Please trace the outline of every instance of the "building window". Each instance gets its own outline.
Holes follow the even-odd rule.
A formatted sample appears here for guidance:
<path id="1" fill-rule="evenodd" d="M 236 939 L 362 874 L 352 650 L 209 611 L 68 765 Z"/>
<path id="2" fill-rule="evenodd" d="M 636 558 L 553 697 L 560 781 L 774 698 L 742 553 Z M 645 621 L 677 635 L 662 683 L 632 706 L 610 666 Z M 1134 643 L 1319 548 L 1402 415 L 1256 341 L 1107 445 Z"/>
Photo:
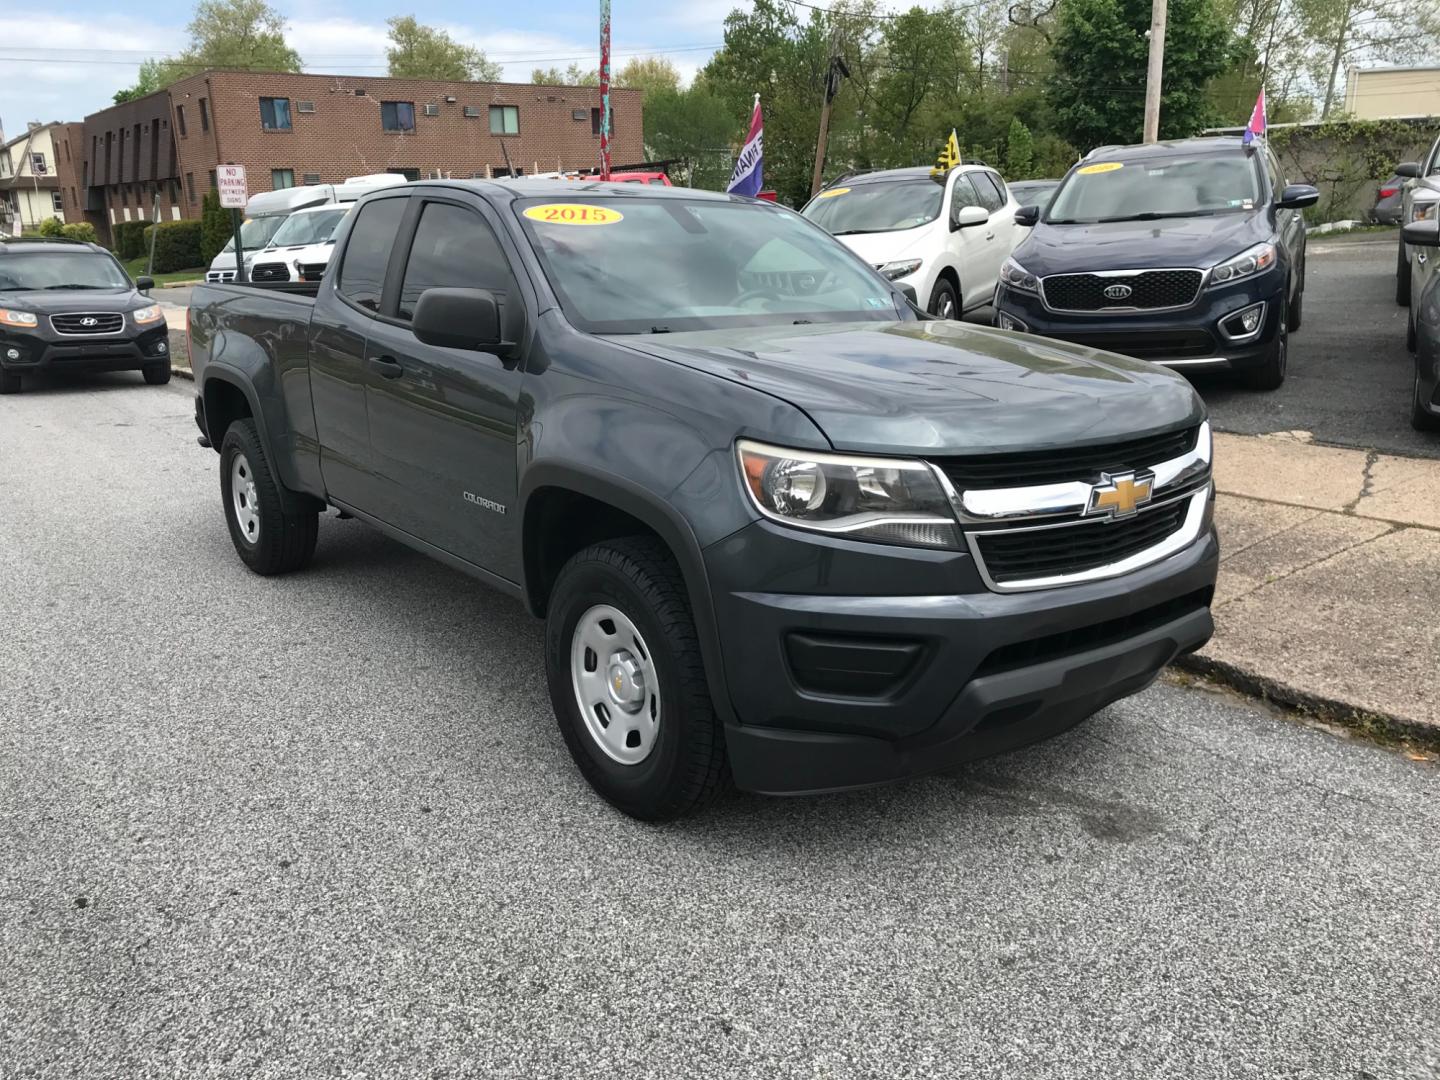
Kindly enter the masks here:
<path id="1" fill-rule="evenodd" d="M 193 173 L 187 172 L 185 175 L 185 183 L 188 203 L 193 205 L 197 202 L 194 177 Z"/>
<path id="2" fill-rule="evenodd" d="M 418 181 L 420 177 L 419 169 L 407 168 L 392 168 L 384 171 L 392 174 L 401 175 L 408 181 Z"/>
<path id="3" fill-rule="evenodd" d="M 176 117 L 178 130 L 182 139 L 188 137 L 184 105 L 177 105 L 176 110 Z"/>
<path id="4" fill-rule="evenodd" d="M 601 118 L 601 110 L 598 106 L 590 109 L 590 115 L 592 131 L 592 135 L 597 136 L 600 134 L 601 128 L 600 122 Z M 613 110 L 613 106 L 610 113 L 610 136 L 613 138 L 615 134 L 615 123 Z"/>
<path id="5" fill-rule="evenodd" d="M 47 167 L 45 155 L 40 152 L 35 152 L 30 154 L 31 164 L 31 170 L 33 175 L 45 175 L 47 172 Z"/>
<path id="6" fill-rule="evenodd" d="M 259 101 L 260 117 L 263 130 L 292 130 L 289 98 L 272 98 L 260 97 Z"/>
<path id="7" fill-rule="evenodd" d="M 52 201 L 53 209 L 57 212 L 63 212 L 63 197 L 59 190 L 52 192 Z"/>
<path id="8" fill-rule="evenodd" d="M 272 185 L 272 189 L 277 190 L 294 187 L 294 174 L 293 169 L 271 169 Z"/>
<path id="9" fill-rule="evenodd" d="M 498 135 L 517 135 L 519 130 L 518 113 L 518 106 L 492 105 L 489 110 L 490 133 Z"/>
<path id="10" fill-rule="evenodd" d="M 208 104 L 207 99 L 201 98 L 198 102 L 200 117 L 202 128 L 202 132 L 208 132 L 210 127 Z"/>
<path id="11" fill-rule="evenodd" d="M 381 101 L 381 108 L 382 128 L 386 131 L 413 131 L 415 126 L 415 117 L 413 102 Z"/>
<path id="12" fill-rule="evenodd" d="M 212 169 L 207 171 L 207 177 L 209 186 L 209 190 L 213 191 L 218 190 L 217 175 L 216 170 Z"/>
<path id="13" fill-rule="evenodd" d="M 317 185 L 321 183 L 321 175 L 314 173 L 304 173 L 302 179 L 303 185 Z"/>

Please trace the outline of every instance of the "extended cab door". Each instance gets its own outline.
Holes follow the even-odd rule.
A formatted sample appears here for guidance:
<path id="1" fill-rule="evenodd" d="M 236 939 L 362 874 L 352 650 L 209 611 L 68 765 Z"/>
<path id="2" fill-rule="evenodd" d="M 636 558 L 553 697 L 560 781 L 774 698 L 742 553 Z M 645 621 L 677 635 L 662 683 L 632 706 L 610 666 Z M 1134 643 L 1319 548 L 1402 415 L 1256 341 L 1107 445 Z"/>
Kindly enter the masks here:
<path id="1" fill-rule="evenodd" d="M 521 579 L 517 511 L 517 415 L 522 375 L 518 358 L 420 343 L 408 326 L 424 290 L 440 287 L 489 289 L 500 299 L 506 340 L 520 340 L 525 322 L 524 301 L 492 210 L 477 195 L 443 189 L 417 191 L 398 245 L 384 304 L 367 340 L 367 401 L 376 490 L 373 513 L 399 529 L 513 582 Z"/>

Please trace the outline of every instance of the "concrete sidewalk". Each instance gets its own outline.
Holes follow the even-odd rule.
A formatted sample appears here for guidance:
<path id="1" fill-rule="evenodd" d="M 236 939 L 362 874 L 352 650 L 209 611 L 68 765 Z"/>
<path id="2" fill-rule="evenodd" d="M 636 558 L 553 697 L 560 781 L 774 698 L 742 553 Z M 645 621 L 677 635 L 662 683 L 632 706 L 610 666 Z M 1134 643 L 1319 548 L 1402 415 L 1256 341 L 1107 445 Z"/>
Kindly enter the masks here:
<path id="1" fill-rule="evenodd" d="M 1182 662 L 1190 669 L 1219 675 L 1239 688 L 1393 734 L 1412 734 L 1432 744 L 1440 737 L 1440 462 L 1311 445 L 1302 432 L 1292 436 L 1216 436 L 1217 521 L 1222 543 L 1222 563 L 1215 604 L 1216 636 L 1204 650 Z"/>

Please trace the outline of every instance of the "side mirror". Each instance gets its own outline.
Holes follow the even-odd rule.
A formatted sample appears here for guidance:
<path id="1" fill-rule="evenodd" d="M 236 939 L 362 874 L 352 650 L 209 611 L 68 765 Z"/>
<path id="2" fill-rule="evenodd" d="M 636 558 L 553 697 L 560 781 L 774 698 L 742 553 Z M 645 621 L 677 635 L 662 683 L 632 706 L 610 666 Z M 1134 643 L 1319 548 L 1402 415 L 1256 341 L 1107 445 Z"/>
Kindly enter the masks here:
<path id="1" fill-rule="evenodd" d="M 1281 209 L 1297 209 L 1312 206 L 1319 200 L 1319 190 L 1314 186 L 1302 184 L 1291 184 L 1284 188 L 1276 204 Z"/>
<path id="2" fill-rule="evenodd" d="M 1418 163 L 1414 162 L 1405 162 L 1397 165 L 1394 171 L 1397 176 L 1409 178 L 1420 178 L 1420 167 Z"/>
<path id="3" fill-rule="evenodd" d="M 430 345 L 498 354 L 509 346 L 502 339 L 499 305 L 495 294 L 487 290 L 456 288 L 431 288 L 422 292 L 415 306 L 411 328 L 418 340 Z"/>
<path id="4" fill-rule="evenodd" d="M 1015 213 L 1014 220 L 1017 225 L 1025 227 L 1032 227 L 1038 223 L 1041 209 L 1035 205 L 1028 205 L 1019 208 Z"/>
<path id="5" fill-rule="evenodd" d="M 147 293 L 154 288 L 154 282 L 152 277 L 146 275 L 142 275 L 136 278 L 136 286 L 137 290 L 143 293 Z"/>
<path id="6" fill-rule="evenodd" d="M 1415 222 L 1405 225 L 1402 230 L 1402 239 L 1405 244 L 1424 247 L 1440 247 L 1440 219 Z"/>
<path id="7" fill-rule="evenodd" d="M 989 212 L 982 207 L 974 206 L 965 206 L 953 216 L 951 224 L 952 231 L 986 224 L 989 219 Z"/>

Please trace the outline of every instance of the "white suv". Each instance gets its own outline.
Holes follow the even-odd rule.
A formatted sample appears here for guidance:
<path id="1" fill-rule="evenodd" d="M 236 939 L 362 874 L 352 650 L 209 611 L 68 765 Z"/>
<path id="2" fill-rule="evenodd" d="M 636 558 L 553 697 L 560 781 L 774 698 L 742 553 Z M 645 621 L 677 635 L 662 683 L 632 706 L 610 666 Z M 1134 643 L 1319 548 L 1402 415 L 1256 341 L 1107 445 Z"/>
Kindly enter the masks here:
<path id="1" fill-rule="evenodd" d="M 829 231 L 889 279 L 914 288 L 918 304 L 938 318 L 960 318 L 963 313 L 990 303 L 996 288 L 1000 268 L 1027 231 L 1014 222 L 1017 206 L 1000 174 L 983 165 L 961 165 L 936 178 L 925 168 L 903 168 L 844 176 L 813 198 L 803 209 L 803 215 Z"/>

